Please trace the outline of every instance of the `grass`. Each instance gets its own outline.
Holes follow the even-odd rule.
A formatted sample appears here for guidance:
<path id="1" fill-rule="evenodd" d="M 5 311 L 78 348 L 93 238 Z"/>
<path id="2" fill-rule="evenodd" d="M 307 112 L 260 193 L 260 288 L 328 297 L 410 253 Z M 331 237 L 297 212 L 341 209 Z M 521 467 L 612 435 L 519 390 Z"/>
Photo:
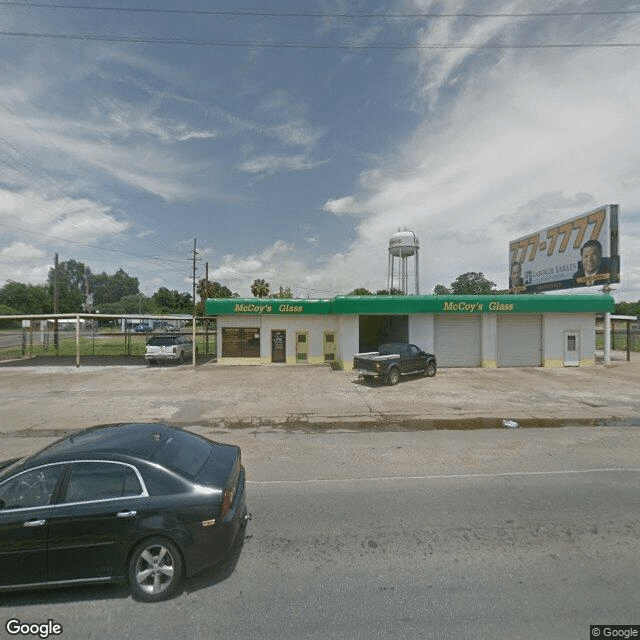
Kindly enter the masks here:
<path id="1" fill-rule="evenodd" d="M 627 351 L 627 333 L 626 332 L 616 332 L 614 336 L 612 336 L 611 343 L 611 349 Z M 640 335 L 631 333 L 630 350 L 635 352 L 640 351 Z M 600 350 L 604 348 L 604 337 L 602 333 L 598 333 L 596 337 L 596 348 Z"/>
<path id="2" fill-rule="evenodd" d="M 127 341 L 124 334 L 98 333 L 94 335 L 81 335 L 79 340 L 80 356 L 118 357 L 127 356 L 144 356 L 148 334 L 127 333 Z M 29 344 L 29 337 L 27 335 L 26 354 L 34 356 L 75 356 L 77 349 L 75 333 L 60 332 L 59 337 L 59 345 L 57 351 L 53 343 L 53 333 L 50 334 L 50 340 L 47 350 L 40 342 L 40 336 L 39 332 L 34 332 L 32 345 Z M 22 349 L 19 345 L 0 348 L 0 359 L 10 359 L 22 357 Z M 205 334 L 196 334 L 196 345 L 200 354 L 205 354 Z M 209 354 L 215 354 L 216 345 L 215 334 L 209 334 Z"/>

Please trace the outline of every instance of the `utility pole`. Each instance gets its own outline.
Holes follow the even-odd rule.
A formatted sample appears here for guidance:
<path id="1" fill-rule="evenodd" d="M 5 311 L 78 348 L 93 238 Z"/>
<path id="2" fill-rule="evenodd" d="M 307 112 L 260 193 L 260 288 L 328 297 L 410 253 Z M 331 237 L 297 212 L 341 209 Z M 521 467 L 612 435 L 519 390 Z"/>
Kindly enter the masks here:
<path id="1" fill-rule="evenodd" d="M 196 310 L 197 312 L 196 303 L 196 258 L 197 254 L 196 245 L 196 238 L 194 238 L 193 253 L 192 279 L 193 283 L 193 290 L 192 297 L 193 307 L 192 330 L 192 365 L 196 366 Z"/>
<path id="2" fill-rule="evenodd" d="M 55 253 L 54 264 L 53 298 L 54 324 L 54 344 L 56 351 L 56 356 L 60 354 L 58 352 L 59 348 L 59 331 L 57 314 L 59 313 L 59 290 L 58 273 L 59 269 L 58 260 L 58 253 Z"/>
<path id="3" fill-rule="evenodd" d="M 208 298 L 209 276 L 209 264 L 210 263 L 206 262 L 205 267 L 205 294 L 203 298 L 203 304 L 205 308 L 206 306 L 206 299 Z M 205 355 L 209 355 L 209 321 L 207 317 L 204 321 L 205 331 Z M 207 316 L 206 315 L 206 308 L 203 309 L 203 315 Z"/>

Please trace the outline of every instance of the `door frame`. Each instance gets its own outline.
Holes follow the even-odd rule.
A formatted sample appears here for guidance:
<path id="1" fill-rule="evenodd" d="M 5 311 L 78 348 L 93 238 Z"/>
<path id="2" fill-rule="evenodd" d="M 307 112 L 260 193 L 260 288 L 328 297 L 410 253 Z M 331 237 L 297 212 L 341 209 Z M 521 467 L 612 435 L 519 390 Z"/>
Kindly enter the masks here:
<path id="1" fill-rule="evenodd" d="M 563 336 L 563 367 L 580 367 L 580 330 L 565 330 Z M 570 338 L 574 338 L 573 343 L 573 348 L 570 348 Z"/>
<path id="2" fill-rule="evenodd" d="M 286 329 L 271 329 L 271 363 L 286 363 Z M 278 348 L 276 344 L 275 339 L 277 335 L 282 335 L 282 359 L 276 359 L 276 349 Z"/>

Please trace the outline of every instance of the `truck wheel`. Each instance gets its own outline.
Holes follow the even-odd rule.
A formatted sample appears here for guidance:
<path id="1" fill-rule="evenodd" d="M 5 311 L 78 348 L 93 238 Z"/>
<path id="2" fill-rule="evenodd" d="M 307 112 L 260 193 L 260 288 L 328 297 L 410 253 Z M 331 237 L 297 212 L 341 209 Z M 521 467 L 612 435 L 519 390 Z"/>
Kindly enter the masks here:
<path id="1" fill-rule="evenodd" d="M 398 369 L 394 367 L 389 372 L 387 376 L 387 381 L 388 385 L 392 386 L 397 384 L 399 380 L 400 375 Z"/>
<path id="2" fill-rule="evenodd" d="M 432 361 L 429 361 L 426 366 L 425 372 L 424 373 L 425 377 L 433 377 L 436 375 L 437 367 L 436 362 Z"/>

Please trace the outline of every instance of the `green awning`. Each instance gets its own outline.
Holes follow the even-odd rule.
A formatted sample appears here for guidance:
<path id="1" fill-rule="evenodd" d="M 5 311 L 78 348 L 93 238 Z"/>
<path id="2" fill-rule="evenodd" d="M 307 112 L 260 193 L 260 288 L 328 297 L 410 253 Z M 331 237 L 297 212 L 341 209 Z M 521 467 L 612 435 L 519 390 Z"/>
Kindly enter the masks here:
<path id="1" fill-rule="evenodd" d="M 438 296 L 433 295 L 421 296 L 340 296 L 330 299 L 227 298 L 208 299 L 205 306 L 207 315 L 368 315 L 445 314 L 452 313 L 494 313 L 503 314 L 526 313 L 594 313 L 615 312 L 615 300 L 609 295 L 524 295 Z"/>

